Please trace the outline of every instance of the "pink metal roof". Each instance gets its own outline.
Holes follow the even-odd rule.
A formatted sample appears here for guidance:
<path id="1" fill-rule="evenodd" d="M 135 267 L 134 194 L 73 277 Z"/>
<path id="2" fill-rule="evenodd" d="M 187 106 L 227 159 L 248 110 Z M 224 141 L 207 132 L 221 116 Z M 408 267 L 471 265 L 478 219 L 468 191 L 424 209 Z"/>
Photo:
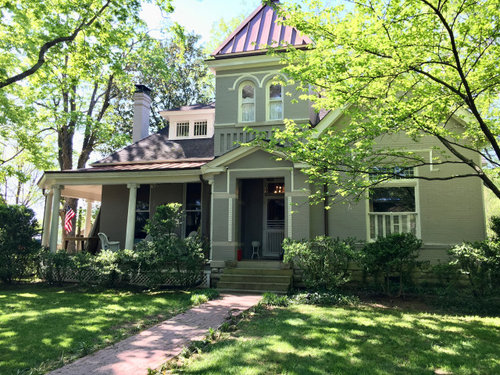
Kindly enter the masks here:
<path id="1" fill-rule="evenodd" d="M 145 171 L 181 169 L 192 169 L 199 168 L 213 159 L 206 159 L 208 160 L 191 161 L 169 162 L 146 163 L 124 164 L 106 165 L 74 170 L 57 171 L 57 173 L 78 173 L 101 172 L 128 171 Z"/>
<path id="2" fill-rule="evenodd" d="M 246 53 L 266 49 L 268 45 L 274 47 L 287 45 L 302 46 L 312 43 L 311 39 L 301 34 L 294 28 L 277 23 L 277 15 L 271 6 L 265 5 L 260 5 L 211 55 L 216 57 L 231 54 Z"/>

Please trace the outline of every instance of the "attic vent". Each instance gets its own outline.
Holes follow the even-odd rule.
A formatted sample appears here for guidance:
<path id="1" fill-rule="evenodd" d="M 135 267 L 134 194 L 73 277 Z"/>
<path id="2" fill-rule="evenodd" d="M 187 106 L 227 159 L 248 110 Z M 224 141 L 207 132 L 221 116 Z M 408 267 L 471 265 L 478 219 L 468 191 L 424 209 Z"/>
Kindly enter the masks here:
<path id="1" fill-rule="evenodd" d="M 188 137 L 189 135 L 189 122 L 178 122 L 176 125 L 176 136 L 179 137 Z"/>
<path id="2" fill-rule="evenodd" d="M 195 121 L 194 124 L 194 136 L 203 136 L 207 135 L 207 121 Z"/>

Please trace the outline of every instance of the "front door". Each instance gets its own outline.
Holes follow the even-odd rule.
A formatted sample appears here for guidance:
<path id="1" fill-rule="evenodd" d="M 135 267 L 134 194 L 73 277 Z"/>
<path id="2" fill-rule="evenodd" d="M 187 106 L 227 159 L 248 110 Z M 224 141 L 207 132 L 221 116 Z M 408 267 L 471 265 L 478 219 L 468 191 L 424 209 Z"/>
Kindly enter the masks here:
<path id="1" fill-rule="evenodd" d="M 264 214 L 263 237 L 263 242 L 262 251 L 263 257 L 267 257 L 280 258 L 282 251 L 282 244 L 284 237 L 285 215 L 285 203 L 283 196 L 264 196 Z"/>

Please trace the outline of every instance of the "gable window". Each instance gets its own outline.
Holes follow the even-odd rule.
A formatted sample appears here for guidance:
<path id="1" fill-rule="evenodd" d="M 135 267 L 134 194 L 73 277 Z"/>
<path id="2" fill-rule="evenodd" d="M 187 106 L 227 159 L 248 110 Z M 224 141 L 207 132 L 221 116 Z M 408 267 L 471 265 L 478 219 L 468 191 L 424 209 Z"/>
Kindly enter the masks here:
<path id="1" fill-rule="evenodd" d="M 268 95 L 267 99 L 268 101 L 267 110 L 268 116 L 268 120 L 279 120 L 283 119 L 283 89 L 281 85 L 277 84 L 270 84 L 268 87 Z"/>
<path id="2" fill-rule="evenodd" d="M 194 124 L 194 136 L 203 136 L 207 135 L 207 121 L 195 121 Z"/>
<path id="3" fill-rule="evenodd" d="M 176 124 L 176 136 L 179 137 L 188 137 L 189 135 L 189 122 L 179 122 L 177 123 Z"/>
<path id="4" fill-rule="evenodd" d="M 245 82 L 241 85 L 240 94 L 240 116 L 241 122 L 255 122 L 255 88 L 253 84 L 249 82 Z"/>

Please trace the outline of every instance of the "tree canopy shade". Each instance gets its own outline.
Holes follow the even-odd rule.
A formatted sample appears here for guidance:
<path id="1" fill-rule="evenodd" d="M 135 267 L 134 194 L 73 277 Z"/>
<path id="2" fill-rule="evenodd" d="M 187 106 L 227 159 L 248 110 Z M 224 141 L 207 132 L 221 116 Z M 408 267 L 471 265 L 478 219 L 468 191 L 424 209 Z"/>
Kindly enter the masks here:
<path id="1" fill-rule="evenodd" d="M 364 0 L 331 6 L 329 1 L 309 0 L 298 4 L 291 2 L 279 5 L 277 10 L 286 22 L 314 40 L 314 45 L 309 50 L 288 48 L 289 52 L 280 54 L 289 83 L 296 83 L 303 92 L 302 99 L 311 100 L 317 110 L 332 110 L 328 116 L 339 116 L 346 120 L 339 126 L 313 129 L 309 126 L 288 122 L 285 130 L 277 132 L 269 142 L 260 142 L 265 148 L 279 150 L 286 158 L 309 166 L 305 170 L 311 181 L 329 187 L 313 194 L 319 199 L 332 193 L 336 196 L 358 195 L 369 187 L 393 177 L 401 177 L 406 168 L 430 165 L 445 168 L 458 164 L 462 173 L 454 173 L 444 177 L 414 176 L 432 180 L 471 177 L 477 177 L 500 198 L 500 192 L 492 178 L 500 171 L 499 118 L 500 62 L 500 3 L 496 0 Z M 399 148 L 393 143 L 380 140 L 403 135 L 417 142 L 430 141 L 434 143 L 431 156 Z"/>

